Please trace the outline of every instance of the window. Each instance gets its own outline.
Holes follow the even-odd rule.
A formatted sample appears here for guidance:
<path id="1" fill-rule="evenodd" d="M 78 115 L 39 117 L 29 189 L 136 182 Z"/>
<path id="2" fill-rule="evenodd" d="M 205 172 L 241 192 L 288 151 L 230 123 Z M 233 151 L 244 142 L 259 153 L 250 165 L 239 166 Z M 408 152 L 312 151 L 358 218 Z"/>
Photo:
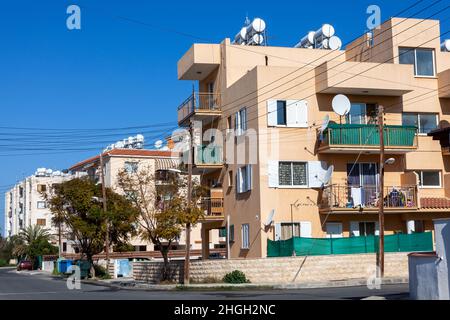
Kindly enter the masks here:
<path id="1" fill-rule="evenodd" d="M 287 121 L 286 106 L 286 101 L 277 101 L 277 125 L 287 125 Z"/>
<path id="2" fill-rule="evenodd" d="M 279 162 L 279 186 L 307 186 L 307 163 L 303 162 Z"/>
<path id="3" fill-rule="evenodd" d="M 39 226 L 46 226 L 46 219 L 37 219 L 37 223 L 35 223 Z"/>
<path id="4" fill-rule="evenodd" d="M 246 108 L 242 108 L 239 112 L 237 112 L 235 116 L 235 120 L 236 136 L 240 136 L 244 134 L 244 133 L 247 129 L 247 110 Z"/>
<path id="5" fill-rule="evenodd" d="M 402 113 L 402 124 L 405 126 L 414 126 L 418 128 L 419 134 L 427 134 L 432 131 L 438 128 L 438 122 L 439 122 L 437 114 L 425 113 Z"/>
<path id="6" fill-rule="evenodd" d="M 434 57 L 434 49 L 414 48 L 399 48 L 399 60 L 400 64 L 410 64 L 414 65 L 415 75 L 418 76 L 435 76 Z"/>
<path id="7" fill-rule="evenodd" d="M 249 228 L 249 224 L 243 224 L 242 227 L 242 249 L 249 249 L 250 247 L 250 243 Z"/>
<path id="8" fill-rule="evenodd" d="M 342 238 L 342 223 L 327 223 L 326 226 L 327 238 Z"/>
<path id="9" fill-rule="evenodd" d="M 138 252 L 146 252 L 147 250 L 147 246 L 145 245 L 137 245 L 139 246 L 134 246 L 135 251 Z"/>
<path id="10" fill-rule="evenodd" d="M 293 223 L 295 224 L 289 223 L 282 223 L 281 226 L 281 239 L 279 240 L 288 240 L 292 238 L 293 237 L 292 234 L 294 230 L 294 237 L 300 237 L 300 223 Z"/>
<path id="11" fill-rule="evenodd" d="M 227 119 L 227 129 L 232 129 L 232 116 L 229 116 Z"/>
<path id="12" fill-rule="evenodd" d="M 237 185 L 237 193 L 240 194 L 245 193 L 251 191 L 252 187 L 252 167 L 251 165 L 247 165 L 238 169 L 236 181 Z"/>
<path id="13" fill-rule="evenodd" d="M 41 184 L 37 185 L 37 191 L 40 192 L 46 192 L 46 188 L 47 189 L 45 184 Z"/>
<path id="14" fill-rule="evenodd" d="M 376 104 L 355 103 L 351 103 L 351 108 L 349 113 L 346 117 L 346 122 L 349 124 L 377 124 L 378 118 L 378 108 Z"/>
<path id="15" fill-rule="evenodd" d="M 219 237 L 224 238 L 227 236 L 227 230 L 226 228 L 222 228 L 220 229 L 219 230 Z"/>
<path id="16" fill-rule="evenodd" d="M 230 231 L 229 242 L 231 243 L 235 241 L 234 234 L 234 225 L 230 225 Z"/>
<path id="17" fill-rule="evenodd" d="M 374 222 L 360 222 L 359 225 L 359 230 L 360 236 L 371 236 L 375 235 L 376 229 L 376 223 Z"/>
<path id="18" fill-rule="evenodd" d="M 63 246 L 62 250 L 63 252 L 67 252 L 67 242 L 63 242 Z"/>
<path id="19" fill-rule="evenodd" d="M 138 169 L 138 163 L 136 162 L 125 162 L 125 171 L 130 174 L 135 173 L 137 173 Z"/>
<path id="20" fill-rule="evenodd" d="M 308 105 L 307 101 L 303 100 L 267 100 L 267 105 L 268 127 L 275 127 L 279 126 L 283 127 L 304 128 L 308 128 Z"/>
<path id="21" fill-rule="evenodd" d="M 425 226 L 424 226 L 425 224 L 423 220 L 417 220 L 415 221 L 414 222 L 414 233 L 424 233 L 425 231 Z"/>
<path id="22" fill-rule="evenodd" d="M 46 209 L 47 207 L 47 205 L 45 201 L 38 201 L 37 204 L 37 208 L 40 209 Z"/>
<path id="23" fill-rule="evenodd" d="M 417 172 L 419 176 L 419 186 L 422 188 L 441 188 L 441 172 L 439 171 L 417 171 Z"/>

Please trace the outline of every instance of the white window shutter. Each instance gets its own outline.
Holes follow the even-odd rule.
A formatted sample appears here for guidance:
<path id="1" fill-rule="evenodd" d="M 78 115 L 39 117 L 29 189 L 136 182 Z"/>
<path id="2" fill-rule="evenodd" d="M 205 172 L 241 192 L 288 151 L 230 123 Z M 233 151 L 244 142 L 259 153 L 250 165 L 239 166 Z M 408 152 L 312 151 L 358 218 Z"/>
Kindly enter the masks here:
<path id="1" fill-rule="evenodd" d="M 268 126 L 271 127 L 277 126 L 278 122 L 277 116 L 278 118 L 277 111 L 277 100 L 268 100 L 267 103 L 267 108 L 268 122 Z"/>
<path id="2" fill-rule="evenodd" d="M 290 127 L 304 128 L 308 128 L 308 105 L 307 101 L 303 100 L 289 100 L 286 102 L 287 106 L 287 126 Z"/>
<path id="3" fill-rule="evenodd" d="M 311 222 L 307 221 L 305 221 L 300 223 L 300 237 L 305 238 L 312 238 L 312 227 Z"/>
<path id="4" fill-rule="evenodd" d="M 236 173 L 236 191 L 239 195 L 242 191 L 241 190 L 241 171 L 239 167 Z"/>
<path id="5" fill-rule="evenodd" d="M 325 175 L 327 171 L 327 166 L 326 162 L 320 161 L 309 161 L 308 164 L 309 188 L 322 188 L 324 184 L 324 181 Z"/>
<path id="6" fill-rule="evenodd" d="M 279 186 L 279 171 L 278 173 L 279 167 L 279 162 L 277 161 L 269 161 L 268 164 L 268 176 L 269 188 L 278 188 Z"/>
<path id="7" fill-rule="evenodd" d="M 236 112 L 235 117 L 235 125 L 236 135 L 239 136 L 241 135 L 241 122 L 240 113 L 238 112 Z"/>
<path id="8" fill-rule="evenodd" d="M 251 191 L 252 189 L 252 165 L 247 165 L 246 171 L 247 175 L 246 177 L 247 181 L 247 190 L 244 191 Z"/>
<path id="9" fill-rule="evenodd" d="M 276 224 L 275 225 L 275 241 L 280 241 L 281 239 L 281 225 L 282 224 L 278 223 Z"/>
<path id="10" fill-rule="evenodd" d="M 358 237 L 360 236 L 359 223 L 359 222 L 352 221 L 351 223 L 350 221 L 350 236 L 353 237 Z"/>

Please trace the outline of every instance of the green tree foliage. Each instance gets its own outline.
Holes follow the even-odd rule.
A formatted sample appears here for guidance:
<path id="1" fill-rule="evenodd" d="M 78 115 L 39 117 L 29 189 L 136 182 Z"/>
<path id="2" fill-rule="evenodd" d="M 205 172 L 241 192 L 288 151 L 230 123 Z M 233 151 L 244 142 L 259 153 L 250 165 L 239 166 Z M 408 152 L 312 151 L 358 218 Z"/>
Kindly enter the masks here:
<path id="1" fill-rule="evenodd" d="M 51 192 L 46 194 L 46 199 L 49 203 L 49 207 L 59 224 L 63 224 L 69 229 L 69 233 L 75 240 L 83 256 L 93 265 L 93 256 L 104 251 L 107 226 L 107 221 L 109 224 L 109 237 L 111 246 L 127 243 L 130 238 L 135 234 L 135 223 L 139 213 L 130 203 L 125 197 L 118 194 L 108 188 L 106 189 L 107 201 L 107 213 L 103 211 L 101 200 L 102 195 L 101 186 L 90 179 L 86 178 L 72 180 L 53 186 Z"/>
<path id="2" fill-rule="evenodd" d="M 50 255 L 57 254 L 58 248 L 52 245 L 50 242 L 52 240 L 52 236 L 48 230 L 41 226 L 37 225 L 30 225 L 25 229 L 21 230 L 17 237 L 11 239 L 12 252 L 12 256 L 17 257 L 19 260 L 24 258 L 29 259 L 35 264 L 38 256 L 46 255 Z"/>
<path id="3" fill-rule="evenodd" d="M 118 183 L 120 187 L 130 201 L 139 212 L 139 219 L 138 219 L 140 235 L 143 240 L 150 241 L 159 248 L 164 260 L 164 265 L 162 275 L 162 280 L 170 280 L 170 269 L 168 256 L 171 245 L 179 238 L 187 222 L 195 226 L 203 215 L 203 211 L 196 205 L 203 194 L 202 188 L 195 184 L 192 189 L 192 202 L 188 204 L 187 197 L 187 181 L 186 177 L 175 172 L 171 172 L 166 176 L 161 184 L 156 185 L 156 181 L 160 180 L 162 177 L 155 177 L 154 170 L 151 166 L 140 166 L 137 172 L 130 173 L 125 170 L 121 170 L 118 175 Z"/>

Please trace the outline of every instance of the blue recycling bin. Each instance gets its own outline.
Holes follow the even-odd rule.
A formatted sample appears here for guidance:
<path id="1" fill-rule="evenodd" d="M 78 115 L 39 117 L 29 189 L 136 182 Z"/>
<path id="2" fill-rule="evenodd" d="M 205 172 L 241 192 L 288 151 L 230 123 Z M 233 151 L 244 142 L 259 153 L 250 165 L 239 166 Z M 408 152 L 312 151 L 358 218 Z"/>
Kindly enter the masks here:
<path id="1" fill-rule="evenodd" d="M 59 272 L 64 274 L 67 273 L 68 268 L 72 265 L 72 260 L 63 260 L 59 261 L 59 266 L 58 270 Z"/>

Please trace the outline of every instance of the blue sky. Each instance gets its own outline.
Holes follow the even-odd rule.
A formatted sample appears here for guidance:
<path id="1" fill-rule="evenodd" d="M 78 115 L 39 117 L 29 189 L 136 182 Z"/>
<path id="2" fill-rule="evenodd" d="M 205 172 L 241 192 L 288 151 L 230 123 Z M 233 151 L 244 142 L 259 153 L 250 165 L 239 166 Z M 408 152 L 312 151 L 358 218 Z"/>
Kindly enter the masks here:
<path id="1" fill-rule="evenodd" d="M 417 1 L 410 1 L 336 1 L 322 0 L 319 5 L 313 1 L 274 1 L 258 4 L 253 1 L 125 1 L 60 1 L 19 1 L 3 2 L 0 8 L 0 127 L 67 128 L 118 128 L 176 122 L 176 107 L 190 94 L 192 83 L 177 81 L 176 62 L 193 42 L 219 42 L 227 37 L 233 37 L 242 26 L 245 16 L 263 18 L 267 22 L 270 45 L 292 46 L 309 30 L 317 29 L 323 23 L 333 24 L 344 43 L 365 32 L 367 16 L 366 9 L 371 4 L 380 5 L 383 21 Z M 85 149 L 100 147 L 107 138 L 92 139 L 88 147 L 84 141 L 79 146 L 82 151 L 60 154 L 29 151 L 34 155 L 22 155 L 26 150 L 11 150 L 12 139 L 0 152 L 0 191 L 2 195 L 7 186 L 33 173 L 37 167 L 64 168 L 99 151 Z M 66 27 L 66 8 L 71 4 L 80 5 L 82 12 L 81 30 L 69 31 Z M 446 0 L 417 16 L 423 19 L 448 4 Z M 408 16 L 434 1 L 426 0 L 402 16 Z M 8 137 L 14 139 L 13 130 L 0 128 L 1 138 Z M 19 139 L 13 142 L 21 149 L 26 149 L 29 145 Z M 0 227 L 3 231 L 3 201 L 3 197 L 0 203 Z M 449 31 L 449 21 L 442 24 L 441 30 Z M 448 11 L 435 17 L 443 20 L 448 17 Z M 39 146 L 43 137 L 37 136 L 35 144 Z M 189 34 L 205 41 L 200 41 L 181 33 Z M 150 137 L 147 142 L 152 145 L 155 139 Z M 143 22 L 134 23 L 122 18 Z M 130 130 L 121 130 L 127 136 Z"/>

